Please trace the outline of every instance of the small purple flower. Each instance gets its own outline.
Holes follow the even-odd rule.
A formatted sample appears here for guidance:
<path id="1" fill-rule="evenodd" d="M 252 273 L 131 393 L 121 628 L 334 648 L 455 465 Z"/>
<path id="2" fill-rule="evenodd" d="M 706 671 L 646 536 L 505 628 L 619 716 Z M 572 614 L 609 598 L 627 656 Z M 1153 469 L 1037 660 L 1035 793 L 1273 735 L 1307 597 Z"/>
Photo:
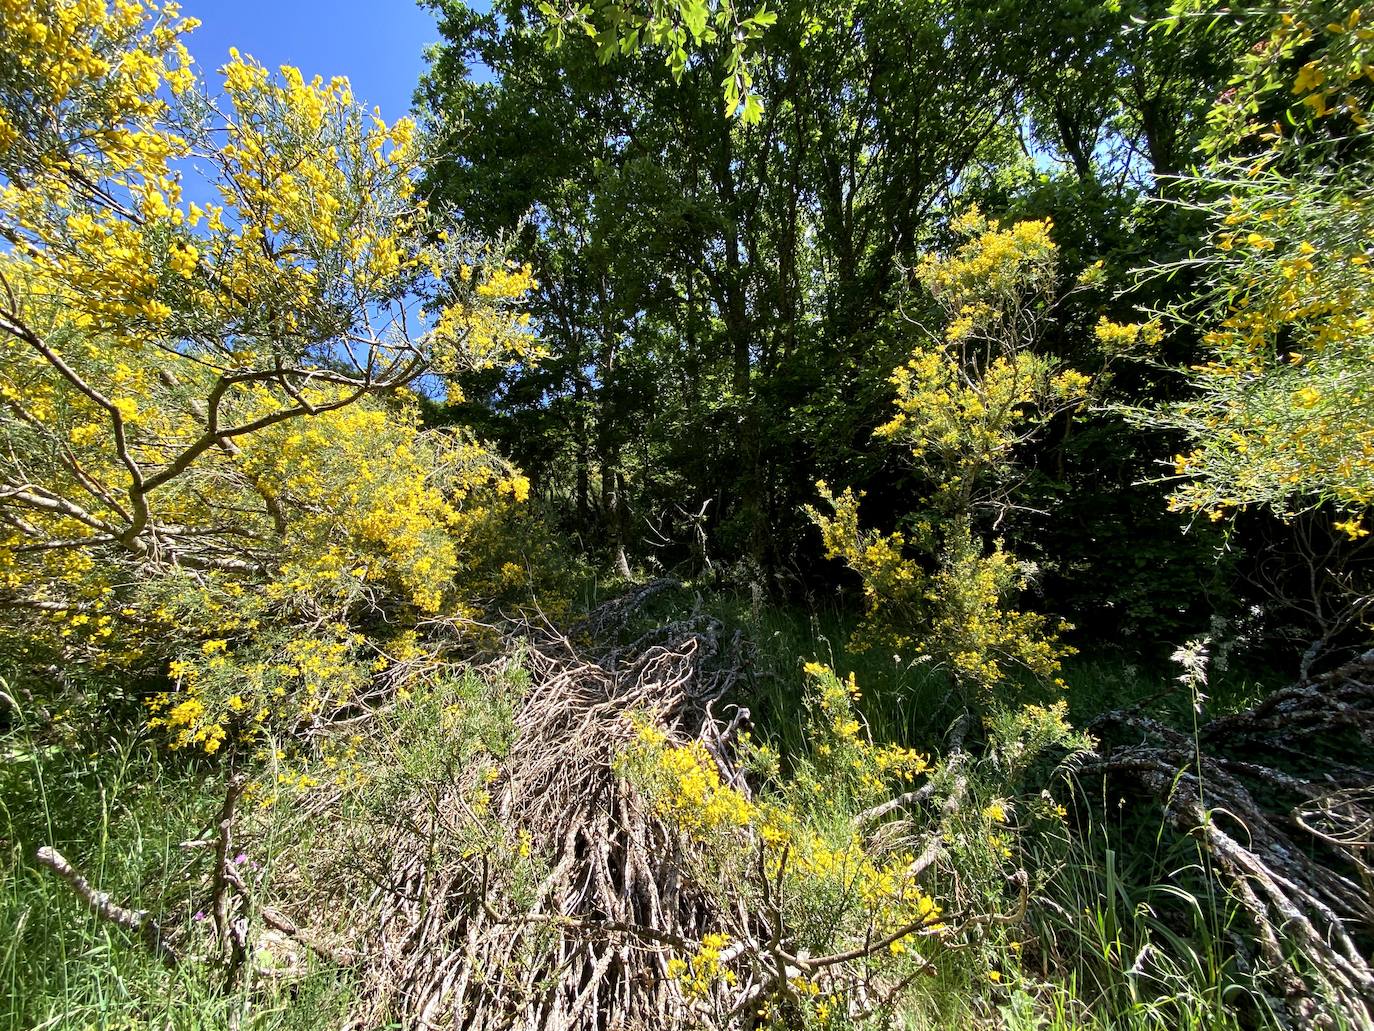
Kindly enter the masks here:
<path id="1" fill-rule="evenodd" d="M 193 920 L 199 922 L 206 920 L 206 915 L 203 911 L 199 911 L 193 915 Z"/>
<path id="2" fill-rule="evenodd" d="M 232 859 L 232 865 L 238 866 L 247 861 L 249 855 L 241 852 Z"/>

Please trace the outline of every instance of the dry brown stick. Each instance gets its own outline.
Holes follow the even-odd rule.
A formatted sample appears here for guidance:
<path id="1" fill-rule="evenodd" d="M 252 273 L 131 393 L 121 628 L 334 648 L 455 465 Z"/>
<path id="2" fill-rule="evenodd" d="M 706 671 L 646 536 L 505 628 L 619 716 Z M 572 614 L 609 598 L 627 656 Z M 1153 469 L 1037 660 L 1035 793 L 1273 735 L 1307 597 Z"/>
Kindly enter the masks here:
<path id="1" fill-rule="evenodd" d="M 852 822 L 856 830 L 861 830 L 896 810 L 928 800 L 935 792 L 935 782 L 928 782 L 919 788 L 894 797 L 861 812 L 854 817 Z"/>
<path id="2" fill-rule="evenodd" d="M 247 903 L 241 880 L 231 868 L 231 856 L 234 813 L 237 801 L 246 783 L 246 778 L 241 775 L 231 775 L 227 781 L 225 797 L 221 807 L 216 848 L 216 864 L 213 883 L 212 912 L 221 949 L 227 951 L 226 984 L 232 986 L 247 957 Z M 230 914 L 231 891 L 237 896 L 235 908 L 239 912 Z"/>
<path id="3" fill-rule="evenodd" d="M 69 862 L 58 850 L 50 846 L 44 846 L 37 849 L 36 861 L 63 879 L 82 902 L 98 917 L 137 934 L 146 946 L 169 966 L 176 966 L 181 959 L 168 942 L 158 922 L 149 911 L 126 908 L 112 901 L 109 893 L 95 889 Z"/>
<path id="4" fill-rule="evenodd" d="M 269 927 L 299 942 L 320 957 L 341 966 L 351 965 L 356 957 L 347 951 L 333 948 L 315 940 L 304 932 L 286 915 L 270 907 L 261 907 L 260 914 L 264 923 Z"/>
<path id="5" fill-rule="evenodd" d="M 1214 763 L 1205 763 L 1208 808 L 1202 805 L 1202 784 L 1188 766 L 1198 759 L 1147 746 L 1137 746 L 1096 762 L 1094 768 L 1106 774 L 1129 774 L 1162 801 L 1167 817 L 1178 832 L 1199 837 L 1254 923 L 1262 951 L 1271 968 L 1271 977 L 1281 985 L 1291 1013 L 1303 1026 L 1319 1025 L 1314 999 L 1318 987 L 1336 996 L 1359 1028 L 1374 1027 L 1366 1000 L 1374 993 L 1374 972 L 1355 947 L 1341 918 L 1319 897 L 1325 890 L 1320 868 L 1290 846 L 1239 784 L 1229 781 Z M 1214 817 L 1225 811 L 1245 829 L 1250 843 L 1245 846 L 1221 828 Z M 1282 945 L 1285 941 L 1298 946 L 1306 955 L 1312 973 L 1299 975 Z"/>

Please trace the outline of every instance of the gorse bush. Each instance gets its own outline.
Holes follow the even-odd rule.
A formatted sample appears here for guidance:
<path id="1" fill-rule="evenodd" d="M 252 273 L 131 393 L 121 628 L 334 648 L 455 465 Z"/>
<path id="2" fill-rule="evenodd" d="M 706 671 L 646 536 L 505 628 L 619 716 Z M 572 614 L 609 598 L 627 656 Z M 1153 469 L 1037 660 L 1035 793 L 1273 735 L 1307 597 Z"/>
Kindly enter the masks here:
<path id="1" fill-rule="evenodd" d="M 1316 657 L 1362 647 L 1370 626 L 1369 510 L 1374 501 L 1374 276 L 1370 181 L 1373 132 L 1366 112 L 1374 96 L 1374 36 L 1357 4 L 1347 3 L 1264 4 L 1251 15 L 1259 40 L 1240 63 L 1234 81 L 1210 112 L 1200 168 L 1170 184 L 1179 205 L 1205 219 L 1206 237 L 1187 263 L 1207 276 L 1190 295 L 1157 312 L 1149 325 L 1166 325 L 1177 336 L 1201 335 L 1197 359 L 1180 367 L 1163 361 L 1155 340 L 1119 333 L 1123 353 L 1170 370 L 1188 385 L 1177 401 L 1122 408 L 1136 424 L 1169 432 L 1182 444 L 1168 464 L 1171 510 L 1225 524 L 1235 536 L 1245 513 L 1280 520 L 1283 529 L 1261 534 L 1254 547 L 1284 560 L 1261 559 L 1253 576 L 1266 590 L 1261 607 L 1286 614 L 1275 635 L 1310 641 L 1300 667 L 1305 677 Z M 1174 19 L 1195 17 L 1194 5 L 1182 4 Z M 1154 272 L 1179 273 L 1180 264 L 1160 263 Z"/>
<path id="2" fill-rule="evenodd" d="M 749 912 L 763 913 L 797 959 L 789 988 L 759 999 L 757 1015 L 780 1026 L 868 1026 L 867 1020 L 914 1004 L 911 980 L 918 975 L 995 980 L 1030 891 L 1043 888 L 1024 879 L 1022 836 L 1061 826 L 1067 810 L 1048 793 L 1054 770 L 1088 744 L 1064 719 L 1064 706 L 1029 706 L 990 717 L 987 752 L 975 760 L 964 752 L 940 762 L 901 745 L 874 743 L 856 708 L 862 693 L 853 675 L 843 679 L 822 663 L 807 663 L 806 751 L 784 757 L 768 744 L 746 741 L 743 754 L 751 785 L 723 781 L 712 754 L 701 743 L 675 744 L 648 719 L 640 721 L 636 742 L 622 754 L 621 770 L 646 790 L 658 813 L 679 829 L 694 847 L 687 867 L 717 900 L 721 924 L 692 952 L 675 955 L 670 968 L 690 998 L 719 1000 L 716 990 L 756 976 L 747 944 L 751 931 L 735 912 L 742 897 Z M 726 1011 L 708 1011 L 707 1023 L 729 1023 Z M 983 923 L 1009 931 L 990 936 Z"/>
<path id="3" fill-rule="evenodd" d="M 807 511 L 821 531 L 827 557 L 842 559 L 863 578 L 867 619 L 861 637 L 945 668 L 968 702 L 984 707 L 1019 668 L 1040 679 L 1056 681 L 1062 658 L 1073 650 L 1057 641 L 1061 627 L 1048 617 L 1015 608 L 1015 599 L 1031 583 L 1033 570 L 1010 555 L 999 538 L 986 545 L 984 527 L 995 527 L 1011 506 L 1021 476 L 1016 453 L 1052 419 L 1082 404 L 1091 380 L 1035 350 L 1056 302 L 1056 253 L 1048 222 L 1023 222 L 1006 229 L 974 209 L 955 219 L 951 229 L 965 241 L 950 255 L 926 255 L 915 275 L 930 296 L 944 330 L 917 343 L 908 362 L 893 372 L 896 414 L 874 434 L 899 444 L 929 487 L 926 508 L 911 515 L 906 529 L 887 534 L 859 526 L 858 499 L 849 488 L 836 497 L 823 482 L 818 487 L 831 512 Z"/>
<path id="4" fill-rule="evenodd" d="M 869 966 L 863 977 L 890 988 L 905 972 L 925 965 L 920 942 L 942 934 L 941 906 L 919 885 L 917 859 L 904 842 L 876 850 L 865 838 L 861 813 L 908 789 L 931 771 L 925 758 L 904 747 L 873 745 L 864 733 L 853 707 L 859 689 L 853 678 L 841 681 L 827 666 L 807 665 L 809 732 L 815 751 L 784 774 L 777 752 L 764 744 L 746 745 L 746 761 L 763 780 L 757 793 L 722 781 L 714 760 L 701 743 L 674 744 L 650 722 L 640 724 L 636 743 L 621 758 L 625 774 L 645 788 L 659 813 L 694 843 L 696 856 L 689 867 L 719 902 L 722 915 L 731 913 L 730 900 L 746 895 L 757 910 L 775 913 L 779 935 L 787 927 L 812 959 L 855 951 Z M 824 1024 L 831 1014 L 849 1013 L 851 979 L 840 958 L 799 969 L 790 990 L 781 998 L 760 998 L 760 1015 L 783 1020 L 788 1013 Z M 671 969 L 688 995 L 706 999 L 717 980 L 733 985 L 742 950 L 720 954 L 738 932 L 732 914 L 695 954 L 675 956 Z"/>
<path id="5" fill-rule="evenodd" d="M 1214 107 L 1204 148 L 1209 159 L 1197 176 L 1181 182 L 1211 224 L 1202 255 L 1209 281 L 1198 297 L 1174 310 L 1175 323 L 1202 322 L 1204 359 L 1184 370 L 1193 388 L 1190 397 L 1152 413 L 1155 423 L 1182 431 L 1190 446 L 1173 459 L 1180 481 L 1171 499 L 1176 508 L 1220 518 L 1241 508 L 1265 506 L 1286 517 L 1328 503 L 1339 513 L 1337 527 L 1352 540 L 1369 534 L 1363 517 L 1374 500 L 1374 319 L 1374 271 L 1370 251 L 1374 236 L 1369 177 L 1374 130 L 1366 113 L 1374 94 L 1374 37 L 1358 4 L 1304 4 L 1264 6 L 1263 37 L 1243 62 L 1235 84 Z"/>
<path id="6" fill-rule="evenodd" d="M 196 25 L 172 5 L 55 3 L 14 5 L 0 27 L 8 59 L 0 76 L 0 229 L 9 243 L 0 261 L 0 430 L 6 455 L 0 505 L 0 579 L 9 650 L 23 662 L 164 673 L 174 683 L 150 705 L 174 744 L 216 751 L 273 723 L 287 728 L 359 699 L 373 670 L 417 658 L 416 622 L 462 619 L 528 583 L 526 545 L 507 523 L 529 493 L 522 475 L 460 429 L 429 431 L 420 424 L 413 388 L 421 377 L 534 359 L 539 348 L 513 304 L 531 285 L 530 276 L 429 208 L 415 193 L 421 153 L 410 121 L 389 124 L 357 107 L 346 79 L 306 81 L 289 66 L 276 75 L 235 51 L 220 72 L 221 97 L 206 92 L 182 40 Z"/>

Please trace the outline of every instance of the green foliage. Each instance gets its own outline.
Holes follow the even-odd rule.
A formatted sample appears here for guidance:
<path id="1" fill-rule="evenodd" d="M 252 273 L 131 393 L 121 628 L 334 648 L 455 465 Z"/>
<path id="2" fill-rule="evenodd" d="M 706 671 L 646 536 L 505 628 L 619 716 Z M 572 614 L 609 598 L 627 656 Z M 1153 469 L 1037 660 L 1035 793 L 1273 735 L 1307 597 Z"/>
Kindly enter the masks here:
<path id="1" fill-rule="evenodd" d="M 1071 985 L 1080 999 L 1094 998 L 1099 1012 L 1115 1013 L 1122 1025 L 1146 1028 L 1276 1026 L 1262 988 L 1237 966 L 1225 943 L 1231 935 L 1249 933 L 1235 902 L 1215 892 L 1210 880 L 1207 855 L 1193 842 L 1162 834 L 1161 828 L 1127 809 L 1120 799 L 1097 799 L 1077 794 L 1070 801 L 1071 823 L 1044 824 L 1032 838 L 1028 866 L 1048 872 L 1042 887 L 1046 903 L 1033 911 L 1031 932 L 1045 956 L 1060 956 L 1067 965 L 1050 991 L 1055 1003 L 1085 1012 L 1064 986 Z M 1044 983 L 1025 971 L 1030 984 Z M 1091 815 L 1102 807 L 1102 823 Z"/>
<path id="2" fill-rule="evenodd" d="M 777 21 L 777 14 L 764 4 L 750 14 L 737 7 L 733 0 L 657 0 L 628 4 L 613 0 L 594 0 L 590 4 L 561 6 L 541 1 L 538 11 L 548 24 L 547 37 L 552 48 L 562 47 L 565 32 L 582 30 L 594 41 L 598 60 L 604 63 L 646 47 L 664 51 L 666 64 L 676 82 L 681 80 L 689 62 L 689 49 L 705 50 L 719 43 L 724 55 L 721 62 L 726 75 L 722 81 L 725 116 L 738 117 L 743 124 L 757 124 L 763 114 L 763 102 L 753 88 L 759 38 Z"/>
<path id="3" fill-rule="evenodd" d="M 1369 189 L 1371 127 L 1363 112 L 1372 97 L 1366 74 L 1374 49 L 1356 4 L 1269 5 L 1254 16 L 1269 36 L 1245 61 L 1232 90 L 1214 106 L 1206 148 L 1210 159 L 1199 175 L 1184 182 L 1211 223 L 1204 254 L 1210 284 L 1177 318 L 1205 320 L 1206 360 L 1188 369 L 1192 395 L 1143 417 L 1185 433 L 1190 449 L 1175 457 L 1175 473 L 1184 478 L 1171 497 L 1176 508 L 1220 517 L 1240 507 L 1266 506 L 1285 516 L 1331 503 L 1345 516 L 1339 527 L 1353 540 L 1368 534 L 1360 519 L 1374 500 L 1374 428 L 1367 419 L 1374 393 L 1374 327 L 1369 318 L 1374 280 L 1367 251 L 1374 236 Z"/>
<path id="4" fill-rule="evenodd" d="M 450 2 L 438 7 L 443 37 L 421 91 L 425 121 L 440 135 L 443 160 L 428 175 L 432 195 L 457 204 L 478 231 L 495 233 L 535 208 L 515 243 L 515 258 L 532 263 L 539 284 L 530 307 L 553 359 L 470 385 L 462 418 L 484 407 L 495 437 L 562 513 L 564 525 L 610 558 L 622 547 L 628 559 L 696 575 L 732 567 L 770 578 L 812 563 L 815 547 L 799 512 L 816 477 L 861 486 L 873 481 L 884 461 L 868 443 L 890 391 L 887 376 L 911 354 L 901 313 L 902 272 L 938 233 L 948 184 L 972 173 L 1033 65 L 1021 19 L 999 4 L 848 4 L 822 12 L 798 6 L 779 8 L 762 74 L 755 81 L 767 111 L 756 128 L 721 121 L 717 80 L 690 63 L 677 85 L 641 58 L 600 65 L 589 40 L 570 37 L 553 53 L 544 48 L 529 5 L 503 4 L 498 19 Z M 490 81 L 464 77 L 478 64 L 491 70 Z"/>
<path id="5" fill-rule="evenodd" d="M 67 739 L 14 713 L 15 721 L 0 740 L 0 835 L 5 851 L 0 863 L 0 925 L 6 936 L 0 959 L 0 1029 L 19 1031 L 37 1027 L 133 1029 L 155 1024 L 179 1028 L 222 1026 L 234 1021 L 253 1031 L 311 1031 L 339 1025 L 351 999 L 352 985 L 338 970 L 298 956 L 306 967 L 290 978 L 249 979 L 232 992 L 223 992 L 222 973 L 195 963 L 170 971 L 130 933 L 94 919 L 63 883 L 33 862 L 37 847 L 52 844 L 116 901 L 149 909 L 166 929 L 208 948 L 204 911 L 213 850 L 179 848 L 215 821 L 222 800 L 223 778 L 202 765 L 170 763 L 160 758 L 148 736 L 121 731 L 107 737 L 78 725 Z M 282 842 L 253 861 L 271 865 Z"/>
<path id="6" fill-rule="evenodd" d="M 943 334 L 918 342 L 908 363 L 893 372 L 897 415 L 875 433 L 900 442 L 932 487 L 925 509 L 911 519 L 912 533 L 885 534 L 859 528 L 858 500 L 849 489 L 837 498 L 818 485 L 832 514 L 806 510 L 821 531 L 828 558 L 841 558 L 863 578 L 868 620 L 883 643 L 946 669 L 969 703 L 984 707 L 1008 686 L 1010 665 L 1056 683 L 1061 658 L 1072 651 L 1059 644 L 1051 620 L 1013 608 L 1010 601 L 1030 584 L 1031 572 L 1009 555 L 1000 539 L 986 549 L 975 533 L 975 520 L 990 512 L 997 523 L 1014 501 L 1016 449 L 1058 413 L 1077 405 L 1090 381 L 1078 372 L 1063 370 L 1034 350 L 1053 301 L 1055 253 L 1047 222 L 1023 222 L 1005 231 L 973 209 L 954 225 L 966 242 L 953 254 L 923 258 L 917 275 L 946 316 Z M 929 575 L 906 551 L 909 546 L 922 551 L 935 568 Z"/>

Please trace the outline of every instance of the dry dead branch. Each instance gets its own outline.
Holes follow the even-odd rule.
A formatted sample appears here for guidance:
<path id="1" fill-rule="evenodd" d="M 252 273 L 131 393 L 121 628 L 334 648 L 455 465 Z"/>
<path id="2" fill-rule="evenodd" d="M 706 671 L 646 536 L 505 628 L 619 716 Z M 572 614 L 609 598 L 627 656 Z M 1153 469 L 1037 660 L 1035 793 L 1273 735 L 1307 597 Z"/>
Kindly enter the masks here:
<path id="1" fill-rule="evenodd" d="M 513 886 L 496 882 L 486 860 L 435 864 L 413 834 L 389 843 L 393 882 L 382 900 L 370 970 L 376 990 L 363 1023 L 400 1016 L 423 1026 L 547 1029 L 690 1026 L 693 1022 L 666 969 L 672 951 L 690 950 L 718 924 L 709 897 L 686 875 L 679 837 L 655 817 L 645 800 L 615 773 L 615 758 L 633 739 L 628 712 L 652 712 L 674 734 L 696 735 L 710 707 L 732 684 L 741 660 L 714 621 L 703 619 L 665 631 L 605 664 L 582 659 L 566 638 L 547 633 L 524 653 L 533 681 L 515 718 L 515 741 L 488 793 L 506 828 L 548 845 L 546 876 L 521 899 Z M 623 603 L 597 621 L 603 631 L 624 616 Z"/>
<path id="2" fill-rule="evenodd" d="M 56 849 L 50 846 L 44 846 L 37 849 L 36 861 L 65 881 L 74 893 L 96 917 L 135 933 L 150 950 L 171 967 L 179 962 L 179 955 L 168 940 L 159 923 L 151 912 L 124 907 L 114 902 L 108 893 L 93 888 L 85 877 Z"/>
<path id="3" fill-rule="evenodd" d="M 1374 651 L 1321 678 L 1276 692 L 1249 710 L 1204 724 L 1195 739 L 1131 711 L 1117 711 L 1100 718 L 1091 729 L 1107 743 L 1080 773 L 1100 775 L 1161 802 L 1172 828 L 1204 843 L 1215 873 L 1255 924 L 1258 969 L 1268 969 L 1282 993 L 1282 1006 L 1291 1022 L 1298 1027 L 1374 1026 L 1374 969 L 1369 961 L 1374 909 L 1369 858 L 1374 768 L 1369 759 L 1374 741 L 1374 656 Z"/>

